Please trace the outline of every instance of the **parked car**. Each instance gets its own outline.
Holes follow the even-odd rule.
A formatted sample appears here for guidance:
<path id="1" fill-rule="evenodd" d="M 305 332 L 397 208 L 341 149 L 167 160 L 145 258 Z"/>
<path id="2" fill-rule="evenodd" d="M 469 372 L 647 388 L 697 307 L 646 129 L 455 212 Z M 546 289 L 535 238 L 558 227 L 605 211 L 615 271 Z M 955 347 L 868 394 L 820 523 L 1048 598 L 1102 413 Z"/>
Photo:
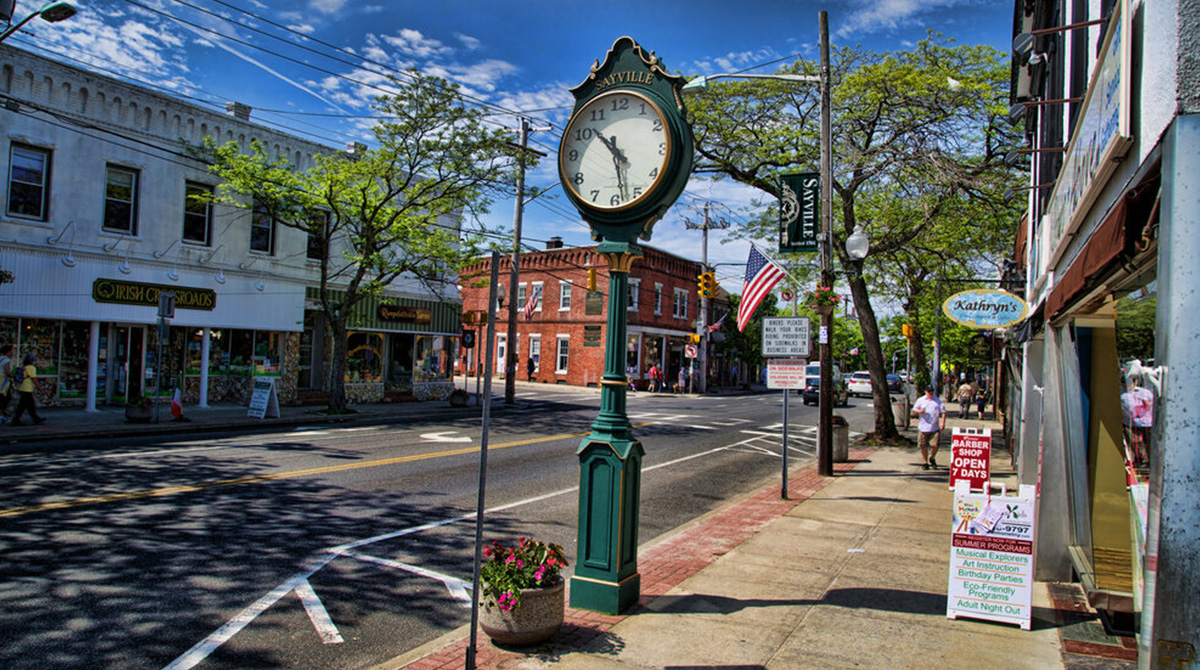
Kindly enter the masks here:
<path id="1" fill-rule="evenodd" d="M 848 384 L 848 393 L 855 396 L 868 397 L 873 394 L 869 372 L 865 371 L 858 371 L 853 374 Z"/>
<path id="2" fill-rule="evenodd" d="M 887 374 L 887 384 L 889 393 L 894 393 L 898 394 L 905 392 L 905 383 L 901 376 L 897 374 Z"/>
<path id="3" fill-rule="evenodd" d="M 802 392 L 802 400 L 804 405 L 819 405 L 820 397 L 820 379 L 819 375 L 807 376 L 805 380 L 805 386 Z M 849 394 L 840 374 L 833 377 L 834 384 L 833 399 L 833 406 L 848 406 Z"/>

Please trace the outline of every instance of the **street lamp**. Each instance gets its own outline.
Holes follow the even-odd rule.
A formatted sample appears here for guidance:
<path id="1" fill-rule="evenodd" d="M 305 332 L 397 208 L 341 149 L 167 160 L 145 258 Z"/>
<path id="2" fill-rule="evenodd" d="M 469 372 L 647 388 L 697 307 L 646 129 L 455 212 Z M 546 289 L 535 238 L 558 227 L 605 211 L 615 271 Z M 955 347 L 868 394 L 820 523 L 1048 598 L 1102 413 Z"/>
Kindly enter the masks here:
<path id="1" fill-rule="evenodd" d="M 724 78 L 776 80 L 819 84 L 820 89 L 820 215 L 818 242 L 818 256 L 821 279 L 820 286 L 833 287 L 834 276 L 831 266 L 832 165 L 831 94 L 831 77 L 827 11 L 819 11 L 820 75 L 726 73 L 696 77 L 680 89 L 686 93 L 706 90 L 710 81 Z M 820 381 L 817 464 L 819 476 L 832 476 L 832 405 L 833 401 L 832 356 L 832 313 L 822 310 L 820 321 Z"/>
<path id="2" fill-rule="evenodd" d="M 63 0 L 46 3 L 42 8 L 26 17 L 16 24 L 11 26 L 0 34 L 0 42 L 6 39 L 34 18 L 39 16 L 44 20 L 51 23 L 62 21 L 75 15 L 77 11 L 75 6 Z"/>
<path id="3" fill-rule="evenodd" d="M 855 229 L 845 242 L 845 248 L 850 258 L 855 261 L 861 261 L 867 256 L 869 249 L 869 239 L 859 226 L 856 225 Z"/>

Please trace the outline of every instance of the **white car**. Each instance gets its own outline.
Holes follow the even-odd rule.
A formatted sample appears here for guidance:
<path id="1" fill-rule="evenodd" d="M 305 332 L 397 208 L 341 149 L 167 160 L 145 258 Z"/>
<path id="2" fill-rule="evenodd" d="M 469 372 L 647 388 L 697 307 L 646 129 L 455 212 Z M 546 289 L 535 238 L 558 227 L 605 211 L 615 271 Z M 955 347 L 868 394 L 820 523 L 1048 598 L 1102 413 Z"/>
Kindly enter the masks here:
<path id="1" fill-rule="evenodd" d="M 851 376 L 848 382 L 848 389 L 849 395 L 854 396 L 868 397 L 872 395 L 872 387 L 869 372 L 865 371 L 854 372 Z"/>

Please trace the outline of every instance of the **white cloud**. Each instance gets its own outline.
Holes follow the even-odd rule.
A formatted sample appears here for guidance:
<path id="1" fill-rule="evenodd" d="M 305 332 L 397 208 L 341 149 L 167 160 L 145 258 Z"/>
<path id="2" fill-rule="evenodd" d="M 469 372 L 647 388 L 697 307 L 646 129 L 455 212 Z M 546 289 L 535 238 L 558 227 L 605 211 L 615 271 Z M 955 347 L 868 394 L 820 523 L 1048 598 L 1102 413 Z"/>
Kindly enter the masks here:
<path id="1" fill-rule="evenodd" d="M 836 30 L 836 36 L 840 38 L 851 38 L 860 33 L 870 33 L 882 30 L 889 30 L 910 24 L 922 24 L 924 15 L 946 8 L 962 4 L 970 0 L 854 0 L 855 7 L 843 25 Z"/>
<path id="2" fill-rule="evenodd" d="M 313 25 L 306 23 L 301 24 L 293 24 L 287 26 L 289 29 L 306 35 L 309 35 L 316 31 Z"/>
<path id="3" fill-rule="evenodd" d="M 480 40 L 474 37 L 459 33 L 455 33 L 455 37 L 459 40 L 463 47 L 469 50 L 477 50 L 482 44 Z"/>
<path id="4" fill-rule="evenodd" d="M 333 14 L 341 11 L 347 2 L 347 0 L 311 0 L 310 5 L 313 9 L 326 14 Z"/>
<path id="5" fill-rule="evenodd" d="M 406 55 L 419 58 L 429 58 L 435 56 L 448 54 L 453 50 L 438 40 L 425 37 L 421 32 L 411 29 L 403 29 L 396 35 L 384 35 L 380 37 L 384 42 Z"/>

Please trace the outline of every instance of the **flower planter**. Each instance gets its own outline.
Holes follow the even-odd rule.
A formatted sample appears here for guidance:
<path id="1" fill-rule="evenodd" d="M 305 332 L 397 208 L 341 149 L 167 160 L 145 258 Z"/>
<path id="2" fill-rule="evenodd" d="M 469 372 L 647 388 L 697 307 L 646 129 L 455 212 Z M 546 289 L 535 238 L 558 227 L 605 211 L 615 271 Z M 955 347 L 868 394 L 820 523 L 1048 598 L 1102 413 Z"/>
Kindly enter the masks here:
<path id="1" fill-rule="evenodd" d="M 153 414 L 153 407 L 149 405 L 144 405 L 136 404 L 134 405 L 126 405 L 125 410 L 126 421 L 130 423 L 148 423 L 152 420 Z"/>
<path id="2" fill-rule="evenodd" d="M 520 646 L 538 644 L 551 638 L 561 627 L 564 621 L 565 601 L 565 580 L 560 579 L 555 586 L 543 588 L 527 588 L 521 590 L 521 605 L 514 609 L 505 611 L 489 598 L 480 606 L 479 621 L 481 629 L 498 645 Z"/>

